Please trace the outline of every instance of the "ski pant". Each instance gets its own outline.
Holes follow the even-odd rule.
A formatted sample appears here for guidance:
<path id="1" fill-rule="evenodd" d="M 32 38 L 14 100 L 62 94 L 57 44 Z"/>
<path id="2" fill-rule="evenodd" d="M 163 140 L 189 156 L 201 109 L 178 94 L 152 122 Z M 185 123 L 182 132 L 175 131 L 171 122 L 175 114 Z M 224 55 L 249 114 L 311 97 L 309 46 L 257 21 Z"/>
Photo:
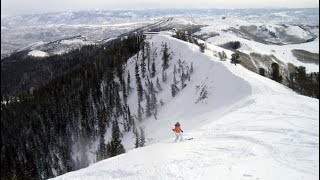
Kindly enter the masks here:
<path id="1" fill-rule="evenodd" d="M 175 142 L 179 141 L 177 140 L 182 141 L 183 141 L 183 137 L 181 132 L 179 133 L 175 132 L 176 138 L 175 137 Z M 180 140 L 178 139 L 180 138 Z"/>

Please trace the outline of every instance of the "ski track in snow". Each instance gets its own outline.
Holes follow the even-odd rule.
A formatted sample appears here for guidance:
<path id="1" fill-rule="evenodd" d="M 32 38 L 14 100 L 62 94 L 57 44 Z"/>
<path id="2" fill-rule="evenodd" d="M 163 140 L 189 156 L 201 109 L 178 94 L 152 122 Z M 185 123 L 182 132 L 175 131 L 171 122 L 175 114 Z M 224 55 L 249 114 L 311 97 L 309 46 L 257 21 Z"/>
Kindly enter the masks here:
<path id="1" fill-rule="evenodd" d="M 239 65 L 235 66 L 229 63 L 230 60 L 223 62 L 212 56 L 212 52 L 208 51 L 204 54 L 200 53 L 198 47 L 161 34 L 153 37 L 150 41 L 160 48 L 161 42 L 166 42 L 175 54 L 171 62 L 169 70 L 179 57 L 189 63 L 194 62 L 194 73 L 191 77 L 192 81 L 171 101 L 171 94 L 164 92 L 158 94 L 159 99 L 163 99 L 166 105 L 161 108 L 157 121 L 151 118 L 144 121 L 142 126 L 147 127 L 146 132 L 147 137 L 151 139 L 146 147 L 131 150 L 124 154 L 93 164 L 86 168 L 57 177 L 56 180 L 83 179 L 150 179 L 160 180 L 173 179 L 246 179 L 258 180 L 267 179 L 319 179 L 319 172 L 319 100 L 299 95 L 278 83 L 247 70 Z M 193 140 L 174 143 L 174 138 L 168 123 L 172 124 L 179 119 L 185 132 L 184 137 L 193 137 Z M 194 104 L 195 86 L 202 82 L 208 86 L 211 93 L 209 98 L 204 103 Z M 162 88 L 168 89 L 172 79 L 168 72 L 169 83 Z M 128 97 L 129 104 L 134 102 L 135 98 Z M 129 70 L 133 72 L 133 67 Z"/>

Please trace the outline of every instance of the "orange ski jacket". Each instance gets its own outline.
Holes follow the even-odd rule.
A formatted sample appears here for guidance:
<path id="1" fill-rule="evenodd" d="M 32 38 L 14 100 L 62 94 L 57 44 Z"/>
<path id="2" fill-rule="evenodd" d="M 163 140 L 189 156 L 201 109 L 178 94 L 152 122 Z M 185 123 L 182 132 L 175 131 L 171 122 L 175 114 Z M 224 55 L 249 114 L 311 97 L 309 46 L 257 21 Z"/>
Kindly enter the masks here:
<path id="1" fill-rule="evenodd" d="M 183 132 L 183 131 L 180 126 L 177 126 L 177 124 L 173 130 L 174 132 L 178 133 Z"/>

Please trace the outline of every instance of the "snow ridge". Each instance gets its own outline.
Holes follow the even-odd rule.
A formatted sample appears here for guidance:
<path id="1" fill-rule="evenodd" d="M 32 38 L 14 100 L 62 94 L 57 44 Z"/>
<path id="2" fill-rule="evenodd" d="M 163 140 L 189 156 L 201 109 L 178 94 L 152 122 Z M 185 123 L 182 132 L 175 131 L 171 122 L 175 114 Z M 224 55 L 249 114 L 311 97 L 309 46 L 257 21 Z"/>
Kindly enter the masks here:
<path id="1" fill-rule="evenodd" d="M 160 49 L 163 42 L 167 43 L 173 53 L 168 71 L 168 82 L 164 83 L 162 92 L 157 97 L 165 102 L 159 113 L 157 120 L 151 118 L 144 121 L 140 126 L 145 127 L 148 146 L 131 150 L 126 153 L 91 165 L 87 168 L 65 174 L 54 179 L 60 180 L 71 179 L 178 179 L 307 179 L 319 179 L 319 100 L 299 95 L 282 85 L 250 71 L 239 65 L 235 66 L 229 63 L 230 60 L 222 61 L 212 55 L 212 51 L 208 50 L 201 54 L 198 47 L 162 34 L 152 36 L 149 41 L 152 46 Z M 172 82 L 174 64 L 178 63 L 179 59 L 189 64 L 193 63 L 194 71 L 190 81 L 185 88 L 181 90 L 177 96 L 172 98 L 169 86 Z M 179 121 L 183 128 L 185 137 L 193 137 L 193 140 L 176 143 L 172 143 L 174 138 L 170 127 L 175 121 Z M 203 87 L 207 86 L 208 97 L 199 103 L 195 103 L 197 96 L 197 87 Z M 127 99 L 131 108 L 136 102 L 136 96 L 133 92 Z M 133 58 L 128 61 L 127 67 L 130 73 L 134 70 Z M 125 136 L 123 141 L 127 143 L 125 148 L 130 149 L 129 144 L 131 136 Z M 161 66 L 160 56 L 158 57 L 156 66 Z M 162 73 L 158 72 L 155 78 L 160 77 Z"/>

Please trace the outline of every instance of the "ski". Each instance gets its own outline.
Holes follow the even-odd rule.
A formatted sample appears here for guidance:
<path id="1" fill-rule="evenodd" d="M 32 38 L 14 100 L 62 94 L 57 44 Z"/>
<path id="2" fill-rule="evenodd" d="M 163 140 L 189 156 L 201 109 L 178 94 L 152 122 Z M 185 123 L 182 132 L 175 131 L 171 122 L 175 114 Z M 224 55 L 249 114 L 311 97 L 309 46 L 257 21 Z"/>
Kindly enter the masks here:
<path id="1" fill-rule="evenodd" d="M 186 140 L 192 140 L 194 138 L 185 138 L 187 139 L 183 139 Z"/>

